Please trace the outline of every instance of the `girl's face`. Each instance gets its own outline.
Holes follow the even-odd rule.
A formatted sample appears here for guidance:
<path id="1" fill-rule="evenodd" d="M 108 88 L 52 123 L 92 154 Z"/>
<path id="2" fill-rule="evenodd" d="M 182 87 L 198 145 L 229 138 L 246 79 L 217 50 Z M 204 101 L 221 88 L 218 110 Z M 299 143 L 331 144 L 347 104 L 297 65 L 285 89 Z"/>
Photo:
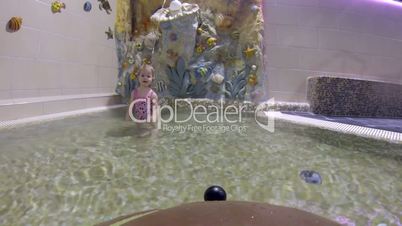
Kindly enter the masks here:
<path id="1" fill-rule="evenodd" d="M 142 69 L 139 75 L 139 79 L 140 85 L 148 87 L 151 85 L 153 79 L 153 75 L 152 70 L 148 68 L 144 68 L 143 71 Z"/>

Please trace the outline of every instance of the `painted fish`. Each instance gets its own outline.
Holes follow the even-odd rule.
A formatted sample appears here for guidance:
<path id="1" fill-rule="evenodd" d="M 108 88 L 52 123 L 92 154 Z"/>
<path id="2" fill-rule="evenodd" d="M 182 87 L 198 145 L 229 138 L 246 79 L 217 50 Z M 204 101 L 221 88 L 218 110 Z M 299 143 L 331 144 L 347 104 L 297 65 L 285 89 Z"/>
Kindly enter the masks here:
<path id="1" fill-rule="evenodd" d="M 91 11 L 92 7 L 92 4 L 88 1 L 86 3 L 85 1 L 83 8 L 85 9 L 83 10 L 87 12 Z"/>
<path id="2" fill-rule="evenodd" d="M 63 3 L 59 1 L 54 1 L 53 3 L 52 1 L 51 8 L 52 12 L 55 13 L 61 13 L 61 9 L 63 8 L 64 10 L 66 7 L 65 3 Z"/>
<path id="3" fill-rule="evenodd" d="M 104 9 L 108 15 L 109 14 L 111 13 L 108 11 L 112 11 L 110 4 L 108 0 L 98 0 L 99 3 L 100 1 L 99 8 L 100 10 Z"/>
<path id="4" fill-rule="evenodd" d="M 197 72 L 203 77 L 205 77 L 208 71 L 209 70 L 205 67 L 201 67 L 197 69 Z"/>

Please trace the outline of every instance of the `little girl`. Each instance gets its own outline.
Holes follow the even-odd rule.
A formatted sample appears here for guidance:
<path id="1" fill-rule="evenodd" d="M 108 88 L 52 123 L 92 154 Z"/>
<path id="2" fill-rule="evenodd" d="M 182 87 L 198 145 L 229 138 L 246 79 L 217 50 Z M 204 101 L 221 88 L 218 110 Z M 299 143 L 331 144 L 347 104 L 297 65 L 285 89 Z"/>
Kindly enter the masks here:
<path id="1" fill-rule="evenodd" d="M 157 95 L 151 88 L 152 83 L 155 78 L 154 69 L 151 65 L 143 64 L 138 73 L 138 77 L 139 85 L 137 88 L 132 91 L 131 95 L 129 108 L 127 112 L 126 118 L 129 119 L 130 111 L 136 120 L 135 120 L 138 124 L 136 125 L 147 124 L 144 122 L 152 122 L 152 125 L 155 126 L 157 118 L 157 114 L 156 110 L 152 110 L 158 105 L 158 99 Z M 144 128 L 144 126 L 140 126 L 138 127 Z"/>

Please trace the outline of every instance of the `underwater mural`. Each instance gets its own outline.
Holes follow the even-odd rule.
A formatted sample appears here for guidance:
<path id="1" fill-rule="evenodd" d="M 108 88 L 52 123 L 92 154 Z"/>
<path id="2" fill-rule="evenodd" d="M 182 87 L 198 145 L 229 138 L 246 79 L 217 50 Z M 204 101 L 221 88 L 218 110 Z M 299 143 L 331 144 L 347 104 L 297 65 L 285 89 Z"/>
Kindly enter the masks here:
<path id="1" fill-rule="evenodd" d="M 156 78 L 153 87 L 161 97 L 168 96 L 183 98 L 199 98 L 220 99 L 259 102 L 263 97 L 264 92 L 263 59 L 263 48 L 262 44 L 263 34 L 263 20 L 261 0 L 224 0 L 220 1 L 212 0 L 190 0 L 183 2 L 176 0 L 118 0 L 116 7 L 115 39 L 117 50 L 119 69 L 118 80 L 116 91 L 127 101 L 131 92 L 137 85 L 137 72 L 142 64 L 151 64 L 155 68 Z"/>

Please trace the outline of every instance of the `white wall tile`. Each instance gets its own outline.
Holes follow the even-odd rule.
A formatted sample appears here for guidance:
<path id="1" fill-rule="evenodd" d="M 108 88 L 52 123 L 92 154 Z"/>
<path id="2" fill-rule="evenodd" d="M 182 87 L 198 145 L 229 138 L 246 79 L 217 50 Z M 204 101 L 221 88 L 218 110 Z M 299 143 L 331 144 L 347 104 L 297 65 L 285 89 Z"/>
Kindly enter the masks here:
<path id="1" fill-rule="evenodd" d="M 39 71 L 40 66 L 36 60 L 27 59 L 25 60 L 19 60 L 15 63 L 14 74 L 12 78 L 12 91 L 17 90 L 29 90 L 38 89 L 41 85 L 41 81 L 40 76 L 42 75 Z"/>
<path id="2" fill-rule="evenodd" d="M 77 110 L 80 109 L 85 108 L 85 100 L 81 99 L 72 99 L 74 100 L 55 101 L 45 102 L 44 105 L 44 113 L 47 114 L 57 113 L 61 112 Z"/>
<path id="3" fill-rule="evenodd" d="M 352 52 L 364 52 L 365 50 L 365 46 L 363 42 L 362 41 L 363 35 L 358 33 L 333 30 L 321 29 L 323 30 L 319 30 L 319 46 L 321 49 L 334 50 L 342 50 Z"/>
<path id="4" fill-rule="evenodd" d="M 402 76 L 402 64 L 400 63 L 400 59 L 398 59 L 390 57 L 383 57 L 373 56 L 371 57 L 370 58 L 370 62 L 368 65 L 369 69 L 367 74 L 371 76 L 376 76 L 381 77 L 388 80 L 390 78 L 401 78 Z"/>
<path id="5" fill-rule="evenodd" d="M 368 65 L 370 62 L 368 57 L 351 52 L 347 51 L 339 51 L 317 50 L 310 50 L 306 49 L 301 51 L 300 56 L 300 68 L 307 70 L 328 72 L 349 73 L 353 73 L 357 74 L 366 73 L 368 69 Z"/>
<path id="6" fill-rule="evenodd" d="M 58 96 L 62 95 L 61 89 L 40 89 L 39 92 L 39 96 L 44 96 L 42 97 L 51 96 Z"/>
<path id="7" fill-rule="evenodd" d="M 267 56 L 263 57 L 268 73 L 267 83 L 270 94 L 287 101 L 300 99 L 298 95 L 305 92 L 305 76 L 296 76 L 299 72 L 308 71 L 323 74 L 340 75 L 344 77 L 379 80 L 393 82 L 401 82 L 402 70 L 398 63 L 402 60 L 402 7 L 397 7 L 378 1 L 356 0 L 302 0 L 298 1 L 288 0 L 271 1 L 271 5 L 264 6 L 265 24 L 265 37 L 269 37 L 264 42 Z M 313 31 L 318 33 L 318 42 Z"/>
<path id="8" fill-rule="evenodd" d="M 293 93 L 303 93 L 306 89 L 306 78 L 313 75 L 315 72 L 287 69 L 271 68 L 268 72 L 267 84 L 270 91 L 286 92 Z"/>
<path id="9" fill-rule="evenodd" d="M 20 16 L 19 13 L 19 1 L 17 0 L 1 0 L 0 3 L 0 9 L 2 9 L 0 15 L 0 22 L 4 23 L 8 22 L 8 20 L 15 16 Z"/>
<path id="10" fill-rule="evenodd" d="M 114 88 L 117 81 L 117 76 L 118 70 L 116 69 L 103 67 L 99 67 L 98 70 L 98 75 L 99 87 L 102 88 Z"/>
<path id="11" fill-rule="evenodd" d="M 338 27 L 338 22 L 337 18 L 341 15 L 343 14 L 338 11 L 339 10 L 323 8 L 311 7 L 300 7 L 299 10 L 299 22 L 298 24 L 299 26 L 315 28 L 326 28 L 337 29 Z"/>
<path id="12" fill-rule="evenodd" d="M 341 11 L 345 11 L 354 7 L 354 6 L 358 0 L 321 0 L 318 2 L 318 6 L 322 8 L 329 8 L 336 9 Z"/>
<path id="13" fill-rule="evenodd" d="M 276 3 L 280 5 L 284 5 L 301 6 L 318 6 L 318 4 L 319 0 L 280 0 Z"/>
<path id="14" fill-rule="evenodd" d="M 43 105 L 40 103 L 35 103 L 31 104 L 27 104 L 13 105 L 0 106 L 0 119 L 3 120 L 13 120 L 28 117 L 37 116 L 43 114 Z"/>
<path id="15" fill-rule="evenodd" d="M 15 61 L 11 59 L 5 58 L 0 58 L 0 70 L 1 68 L 0 75 L 0 90 L 4 90 L 8 91 L 11 89 L 12 79 L 14 77 L 16 69 L 17 66 Z"/>
<path id="16" fill-rule="evenodd" d="M 31 58 L 36 57 L 38 49 L 39 41 L 39 31 L 29 28 L 22 26 L 18 32 L 9 33 L 4 29 L 0 29 L 0 44 L 1 42 L 0 51 L 0 56 L 24 57 Z M 5 24 L 1 24 L 3 28 L 7 25 Z"/>
<path id="17" fill-rule="evenodd" d="M 25 89 L 21 90 L 13 89 L 12 88 L 11 93 L 13 99 L 26 98 L 36 97 L 40 96 L 39 94 L 39 90 L 37 89 Z"/>
<path id="18" fill-rule="evenodd" d="M 107 40 L 104 32 L 109 26 L 113 28 L 114 24 L 116 0 L 109 0 L 112 7 L 112 14 L 108 15 L 105 11 L 100 11 L 98 7 L 99 2 L 92 1 L 92 12 L 86 12 L 82 9 L 85 1 L 65 0 L 66 9 L 59 13 L 52 13 L 50 7 L 52 0 L 1 0 L 0 5 L 0 26 L 5 27 L 8 20 L 13 16 L 21 16 L 24 24 L 19 32 L 9 33 L 4 29 L 0 29 L 0 80 L 1 99 L 10 98 L 20 98 L 36 96 L 79 94 L 86 90 L 92 93 L 101 92 L 100 89 L 114 87 L 115 84 L 107 84 L 107 82 L 116 82 L 115 78 L 106 76 L 106 72 L 103 72 L 103 87 L 99 87 L 97 66 L 117 68 L 117 59 L 114 40 Z M 109 75 L 117 77 L 117 71 L 115 73 Z"/>
<path id="19" fill-rule="evenodd" d="M 269 5 L 271 6 L 266 6 L 265 9 L 266 11 L 264 12 L 265 22 L 267 23 L 276 24 L 280 24 L 297 25 L 299 22 L 299 9 L 298 7 L 290 6 L 281 6 Z"/>
<path id="20" fill-rule="evenodd" d="M 306 102 L 307 98 L 306 97 L 306 93 L 302 93 L 286 92 L 272 91 L 268 91 L 268 98 L 274 98 L 276 102 L 277 101 L 294 102 Z"/>
<path id="21" fill-rule="evenodd" d="M 11 99 L 12 97 L 11 92 L 8 90 L 2 91 L 4 90 L 0 90 L 0 101 L 6 99 Z"/>
<path id="22" fill-rule="evenodd" d="M 267 63 L 269 67 L 280 67 L 293 68 L 297 68 L 300 66 L 299 63 L 299 56 L 300 50 L 296 48 L 288 47 L 276 46 L 272 45 L 268 45 L 266 50 L 267 58 Z"/>
<path id="23" fill-rule="evenodd" d="M 281 26 L 276 27 L 276 34 L 277 44 L 288 47 L 294 46 L 297 47 L 318 48 L 318 33 L 317 29 L 314 29 L 302 27 L 291 25 L 285 25 Z"/>

